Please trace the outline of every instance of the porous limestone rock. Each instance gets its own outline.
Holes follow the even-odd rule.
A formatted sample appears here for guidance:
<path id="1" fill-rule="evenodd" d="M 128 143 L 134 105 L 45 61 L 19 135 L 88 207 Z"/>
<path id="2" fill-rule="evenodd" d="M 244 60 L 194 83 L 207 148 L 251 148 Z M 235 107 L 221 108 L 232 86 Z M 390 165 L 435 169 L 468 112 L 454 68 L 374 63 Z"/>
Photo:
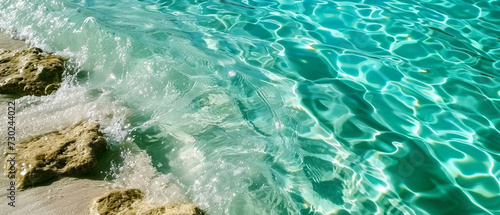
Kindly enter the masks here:
<path id="1" fill-rule="evenodd" d="M 145 196 L 139 189 L 127 189 L 123 190 L 114 190 L 96 198 L 93 202 L 90 209 L 91 215 L 131 215 L 135 214 L 148 215 L 204 215 L 203 211 L 193 204 L 168 204 L 163 206 L 153 205 L 144 201 Z"/>
<path id="2" fill-rule="evenodd" d="M 64 69 L 64 63 L 62 58 L 56 55 L 44 54 L 42 50 L 38 48 L 29 48 L 31 49 L 17 50 L 0 50 L 0 94 L 36 95 L 37 96 L 47 95 L 58 89 L 62 80 L 62 76 Z"/>
<path id="3" fill-rule="evenodd" d="M 15 176 L 16 186 L 21 190 L 54 177 L 63 175 L 72 176 L 82 175 L 89 172 L 97 166 L 96 156 L 100 152 L 105 150 L 107 143 L 101 132 L 99 132 L 99 125 L 94 123 L 82 122 L 81 123 L 58 132 L 54 132 L 39 136 L 27 141 L 21 142 L 16 144 L 17 153 L 16 160 L 16 172 Z M 7 161 L 5 164 L 5 172 L 8 172 L 10 167 Z M 7 160 L 11 156 L 7 156 Z"/>

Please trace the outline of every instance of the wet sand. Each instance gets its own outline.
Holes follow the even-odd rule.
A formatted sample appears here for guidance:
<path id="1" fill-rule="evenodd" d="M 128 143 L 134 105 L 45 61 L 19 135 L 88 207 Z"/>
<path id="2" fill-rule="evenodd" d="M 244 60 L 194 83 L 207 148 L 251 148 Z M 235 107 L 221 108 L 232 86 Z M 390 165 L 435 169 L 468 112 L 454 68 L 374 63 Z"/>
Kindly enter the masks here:
<path id="1" fill-rule="evenodd" d="M 26 47 L 26 46 L 25 42 L 17 40 L 12 39 L 8 34 L 2 33 L 0 31 L 0 49 L 21 49 Z"/>

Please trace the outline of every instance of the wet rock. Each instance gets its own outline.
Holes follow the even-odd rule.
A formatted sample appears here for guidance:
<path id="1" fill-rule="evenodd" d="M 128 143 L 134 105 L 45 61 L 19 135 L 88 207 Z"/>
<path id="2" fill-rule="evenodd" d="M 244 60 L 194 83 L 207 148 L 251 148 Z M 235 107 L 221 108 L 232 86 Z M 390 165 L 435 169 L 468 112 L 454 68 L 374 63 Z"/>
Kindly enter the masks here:
<path id="1" fill-rule="evenodd" d="M 101 132 L 98 131 L 100 125 L 93 123 L 83 122 L 74 126 L 58 132 L 54 132 L 39 136 L 27 141 L 21 142 L 16 144 L 17 151 L 16 162 L 16 172 L 15 176 L 17 188 L 24 189 L 54 177 L 63 175 L 72 176 L 82 175 L 89 172 L 97 166 L 96 156 L 100 152 L 105 150 L 107 144 Z M 6 161 L 4 167 L 7 173 L 10 165 Z"/>
<path id="2" fill-rule="evenodd" d="M 63 61 L 61 57 L 54 55 L 50 55 L 44 54 L 42 50 L 38 48 L 29 48 L 31 49 L 17 50 L 0 50 L 0 94 L 36 95 L 37 96 L 47 95 L 58 89 L 62 80 L 62 75 L 64 70 Z"/>
<path id="3" fill-rule="evenodd" d="M 132 205 L 137 201 L 140 201 L 144 199 L 144 194 L 140 190 L 136 189 L 130 189 L 126 190 L 117 190 L 109 192 L 97 198 L 94 202 L 91 208 L 91 214 L 103 214 L 118 213 L 118 212 L 130 210 Z"/>
<path id="4" fill-rule="evenodd" d="M 145 196 L 139 189 L 127 189 L 125 190 L 117 190 L 109 192 L 95 199 L 91 206 L 90 210 L 92 215 L 130 215 L 134 214 L 155 215 L 204 215 L 203 211 L 193 204 L 171 204 L 160 206 L 150 204 L 144 201 Z"/>

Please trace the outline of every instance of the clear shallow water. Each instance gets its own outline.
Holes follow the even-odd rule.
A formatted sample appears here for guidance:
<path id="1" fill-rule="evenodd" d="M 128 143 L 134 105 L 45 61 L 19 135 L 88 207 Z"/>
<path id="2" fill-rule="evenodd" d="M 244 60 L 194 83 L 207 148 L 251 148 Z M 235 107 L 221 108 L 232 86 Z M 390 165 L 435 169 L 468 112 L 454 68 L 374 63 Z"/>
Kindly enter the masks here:
<path id="1" fill-rule="evenodd" d="M 306 1 L 234 1 L 230 0 L 148 1 L 73 1 L 61 0 L 19 1 L 0 0 L 0 27 L 32 44 L 71 58 L 68 75 L 63 87 L 57 94 L 44 98 L 22 98 L 21 115 L 26 126 L 38 131 L 87 118 L 101 122 L 117 154 L 127 149 L 107 172 L 126 186 L 140 185 L 157 196 L 170 200 L 182 193 L 213 214 L 500 214 L 500 132 L 500 85 L 498 73 L 500 69 L 500 3 L 496 1 Z M 168 189 L 167 182 L 177 186 L 179 190 Z M 51 115 L 49 121 L 39 115 Z"/>

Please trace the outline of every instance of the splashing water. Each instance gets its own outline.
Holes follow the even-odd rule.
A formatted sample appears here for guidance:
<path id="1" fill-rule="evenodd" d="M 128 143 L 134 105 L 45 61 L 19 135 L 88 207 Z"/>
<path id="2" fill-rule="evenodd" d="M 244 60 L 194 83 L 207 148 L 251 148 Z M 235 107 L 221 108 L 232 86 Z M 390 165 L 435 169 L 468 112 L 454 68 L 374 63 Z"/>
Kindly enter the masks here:
<path id="1" fill-rule="evenodd" d="M 20 99 L 20 136 L 25 137 L 67 125 L 86 118 L 100 122 L 114 150 L 123 160 L 103 170 L 125 186 L 139 185 L 161 201 L 181 201 L 183 194 L 212 214 L 500 214 L 500 208 L 500 112 L 500 2 L 491 0 L 479 1 L 455 0 L 401 1 L 261 0 L 38 0 L 0 0 L 0 28 L 36 46 L 71 59 L 64 85 L 56 94 L 42 98 L 26 97 Z"/>

